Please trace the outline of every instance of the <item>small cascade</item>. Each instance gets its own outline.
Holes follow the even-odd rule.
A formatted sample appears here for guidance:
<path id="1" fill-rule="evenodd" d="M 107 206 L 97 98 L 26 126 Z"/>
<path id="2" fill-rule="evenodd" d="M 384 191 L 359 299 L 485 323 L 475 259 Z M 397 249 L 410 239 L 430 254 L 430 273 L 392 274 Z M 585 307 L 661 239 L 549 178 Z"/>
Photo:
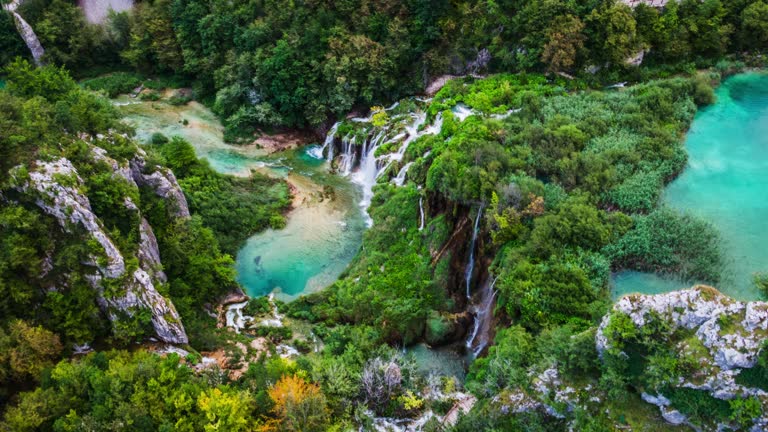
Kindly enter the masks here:
<path id="1" fill-rule="evenodd" d="M 471 287 L 472 277 L 474 270 L 474 254 L 476 242 L 477 237 L 479 229 L 479 222 L 482 216 L 483 206 L 481 205 L 478 210 L 478 211 L 474 225 L 473 232 L 470 245 L 470 250 L 469 259 L 465 270 L 465 274 L 466 294 L 467 298 L 471 298 Z"/>
<path id="2" fill-rule="evenodd" d="M 5 5 L 4 4 L 4 9 L 13 14 L 18 31 L 31 53 L 35 64 L 39 66 L 42 64 L 42 58 L 45 52 L 45 51 L 34 31 L 31 27 L 16 11 L 19 5 L 19 1 L 14 1 Z"/>
<path id="3" fill-rule="evenodd" d="M 399 187 L 399 186 L 403 186 L 408 169 L 413 165 L 413 162 L 408 162 L 400 169 L 396 177 L 392 180 L 395 185 Z"/>
<path id="4" fill-rule="evenodd" d="M 349 175 L 352 171 L 354 165 L 355 159 L 355 144 L 354 140 L 348 135 L 342 138 L 342 151 L 340 157 L 339 170 L 342 175 Z"/>
<path id="5" fill-rule="evenodd" d="M 225 315 L 226 322 L 226 326 L 234 329 L 238 333 L 245 328 L 246 324 L 253 321 L 253 317 L 243 315 L 243 309 L 248 304 L 248 300 L 240 303 L 230 304 L 227 308 Z"/>
<path id="6" fill-rule="evenodd" d="M 362 186 L 363 192 L 363 198 L 360 205 L 365 211 L 366 222 L 369 227 L 372 226 L 372 220 L 367 213 L 367 209 L 370 204 L 373 194 L 372 190 L 377 178 L 384 172 L 388 165 L 381 168 L 378 160 L 375 155 L 376 151 L 381 145 L 386 135 L 386 131 L 381 129 L 371 140 L 364 142 L 359 169 L 353 177 L 353 181 Z"/>
<path id="7" fill-rule="evenodd" d="M 341 122 L 336 122 L 331 128 L 328 133 L 321 148 L 320 147 L 319 154 L 312 153 L 313 157 L 317 157 L 318 159 L 322 159 L 323 155 L 328 149 L 328 162 L 332 161 L 333 157 L 333 144 L 339 125 L 340 127 Z"/>
<path id="8" fill-rule="evenodd" d="M 489 332 L 493 314 L 493 306 L 496 294 L 495 285 L 498 277 L 495 277 L 491 282 L 489 277 L 482 286 L 479 296 L 479 302 L 473 307 L 474 317 L 473 329 L 466 343 L 466 348 L 471 350 L 473 357 L 478 357 L 489 343 Z"/>
<path id="9" fill-rule="evenodd" d="M 460 103 L 455 106 L 451 110 L 455 118 L 460 122 L 462 122 L 468 117 L 475 114 L 474 110 L 463 104 Z"/>
<path id="10" fill-rule="evenodd" d="M 420 219 L 420 225 L 418 230 L 421 231 L 424 229 L 425 225 L 425 213 L 423 205 L 423 197 L 420 197 L 419 201 Z"/>
<path id="11" fill-rule="evenodd" d="M 417 114 L 412 114 L 414 121 L 405 127 L 406 139 L 402 143 L 397 152 L 391 155 L 390 158 L 397 161 L 402 160 L 403 156 L 409 145 L 425 132 L 419 133 L 419 129 L 426 120 L 426 113 L 421 112 Z"/>
<path id="12" fill-rule="evenodd" d="M 279 314 L 277 305 L 274 300 L 274 293 L 270 293 L 268 297 L 269 304 L 272 308 L 272 316 L 263 320 L 259 323 L 260 326 L 273 327 L 283 327 L 283 316 Z"/>

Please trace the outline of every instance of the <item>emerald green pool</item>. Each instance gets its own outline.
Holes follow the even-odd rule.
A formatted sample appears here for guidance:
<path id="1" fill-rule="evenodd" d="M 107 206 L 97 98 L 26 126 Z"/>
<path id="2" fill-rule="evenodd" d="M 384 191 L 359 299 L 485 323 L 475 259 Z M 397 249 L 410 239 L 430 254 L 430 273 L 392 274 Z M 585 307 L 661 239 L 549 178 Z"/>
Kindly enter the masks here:
<path id="1" fill-rule="evenodd" d="M 289 214 L 285 228 L 278 230 L 268 230 L 249 238 L 236 257 L 238 280 L 250 296 L 258 296 L 274 293 L 280 300 L 289 301 L 299 295 L 319 290 L 334 282 L 347 266 L 359 249 L 366 226 L 363 215 L 358 204 L 362 197 L 361 189 L 346 178 L 330 174 L 326 162 L 312 156 L 309 147 L 272 154 L 253 146 L 235 146 L 224 143 L 222 126 L 215 115 L 203 105 L 193 102 L 183 106 L 175 106 L 160 102 L 147 102 L 123 96 L 114 101 L 125 115 L 125 121 L 134 127 L 139 141 L 147 142 L 153 133 L 159 132 L 169 136 L 181 136 L 191 143 L 199 157 L 207 159 L 212 167 L 219 172 L 239 176 L 248 176 L 253 170 L 275 177 L 283 178 L 291 184 L 295 195 L 294 208 Z"/>
<path id="2" fill-rule="evenodd" d="M 768 149 L 768 74 L 750 73 L 729 78 L 716 92 L 717 102 L 699 112 L 688 134 L 685 145 L 689 155 L 688 165 L 682 174 L 668 186 L 662 197 L 664 205 L 700 216 L 714 224 L 721 234 L 725 263 L 722 279 L 716 288 L 739 300 L 756 300 L 759 294 L 751 282 L 754 272 L 768 272 Z M 622 272 L 614 276 L 614 294 L 618 296 L 632 292 L 657 293 L 688 287 L 695 281 L 682 281 L 639 272 Z"/>

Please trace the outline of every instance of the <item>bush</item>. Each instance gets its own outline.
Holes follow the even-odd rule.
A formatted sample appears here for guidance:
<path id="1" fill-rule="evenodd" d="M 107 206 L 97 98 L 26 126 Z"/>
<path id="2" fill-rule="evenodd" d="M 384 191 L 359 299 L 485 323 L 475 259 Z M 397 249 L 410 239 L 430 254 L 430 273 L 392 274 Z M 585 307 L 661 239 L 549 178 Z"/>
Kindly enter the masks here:
<path id="1" fill-rule="evenodd" d="M 649 212 L 656 206 L 663 187 L 663 183 L 661 175 L 656 171 L 639 171 L 631 176 L 608 192 L 607 197 L 608 201 L 616 206 L 623 211 L 632 212 Z"/>
<path id="2" fill-rule="evenodd" d="M 133 90 L 141 85 L 143 78 L 142 76 L 134 73 L 121 72 L 117 72 L 111 74 L 82 81 L 81 85 L 89 90 L 100 91 L 104 91 L 108 97 L 113 98 L 121 94 L 131 93 Z"/>
<path id="3" fill-rule="evenodd" d="M 647 215 L 635 217 L 635 227 L 619 240 L 604 249 L 605 254 L 612 259 L 615 268 L 628 268 L 637 270 L 679 274 L 684 279 L 705 281 L 714 283 L 719 281 L 722 265 L 719 236 L 713 225 L 688 214 L 682 214 L 667 208 L 662 208 Z"/>
<path id="4" fill-rule="evenodd" d="M 718 399 L 710 395 L 707 391 L 684 388 L 671 388 L 664 391 L 663 394 L 668 397 L 671 402 L 673 407 L 677 409 L 696 424 L 706 423 L 727 422 L 732 417 L 733 413 L 730 403 L 726 400 Z"/>

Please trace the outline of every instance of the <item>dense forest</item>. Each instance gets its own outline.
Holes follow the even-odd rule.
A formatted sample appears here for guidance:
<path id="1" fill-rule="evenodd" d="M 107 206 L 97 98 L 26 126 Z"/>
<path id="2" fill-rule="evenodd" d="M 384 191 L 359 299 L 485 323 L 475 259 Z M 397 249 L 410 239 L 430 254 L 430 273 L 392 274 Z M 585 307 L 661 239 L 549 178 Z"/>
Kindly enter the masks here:
<path id="1" fill-rule="evenodd" d="M 762 326 L 745 331 L 749 308 L 707 288 L 696 288 L 677 313 L 704 301 L 731 308 L 716 319 L 721 330 L 754 335 L 755 363 L 726 370 L 691 329 L 656 311 L 640 326 L 629 310 L 643 304 L 639 297 L 614 307 L 609 285 L 610 273 L 628 268 L 718 284 L 723 258 L 718 231 L 704 219 L 660 205 L 662 190 L 686 168 L 687 154 L 682 142 L 698 110 L 715 102 L 714 91 L 727 76 L 748 68 L 765 68 L 768 45 L 768 3 L 761 1 L 682 0 L 657 7 L 609 1 L 498 1 L 340 0 L 219 2 L 191 0 L 142 1 L 99 24 L 90 23 L 74 1 L 26 0 L 17 8 L 46 49 L 42 66 L 36 68 L 10 14 L 0 13 L 0 389 L 0 431 L 160 430 L 285 431 L 402 430 L 394 419 L 413 421 L 423 431 L 677 430 L 681 428 L 761 430 L 768 423 L 768 350 L 759 350 L 766 336 Z M 232 258 L 252 233 L 284 226 L 292 195 L 287 182 L 258 173 L 238 178 L 217 173 L 184 139 L 157 134 L 140 144 L 109 98 L 147 85 L 155 98 L 165 88 L 186 86 L 224 121 L 226 140 L 245 143 L 256 134 L 297 127 L 323 133 L 351 112 L 370 113 L 369 123 L 342 119 L 329 145 L 339 148 L 342 135 L 366 146 L 378 137 L 399 132 L 418 109 L 440 129 L 414 140 L 374 187 L 369 213 L 373 221 L 356 256 L 339 280 L 323 290 L 286 304 L 266 297 L 250 299 L 243 310 L 257 320 L 279 318 L 281 326 L 256 325 L 234 333 L 221 324 L 224 312 L 215 306 L 239 289 Z M 419 343 L 454 348 L 468 339 L 472 324 L 470 292 L 485 286 L 492 292 L 488 345 L 478 348 L 465 378 L 425 373 L 404 349 Z M 699 384 L 703 373 L 734 380 L 727 398 Z M 455 75 L 428 101 L 412 98 L 441 75 Z M 407 182 L 397 186 L 388 180 L 408 164 Z M 470 399 L 472 410 L 445 420 Z M 675 423 L 667 417 L 671 407 L 687 420 Z M 286 344 L 296 347 L 296 356 L 280 355 Z M 205 363 L 220 354 L 227 367 Z M 399 151 L 384 143 L 379 154 Z M 459 105 L 471 112 L 463 117 L 453 109 Z"/>
<path id="2" fill-rule="evenodd" d="M 435 75 L 522 71 L 544 71 L 588 77 L 590 81 L 616 81 L 623 77 L 641 77 L 644 71 L 628 66 L 627 60 L 640 54 L 644 66 L 674 72 L 716 62 L 728 53 L 743 53 L 763 49 L 768 43 L 768 2 L 745 0 L 723 2 L 719 0 L 669 2 L 662 10 L 641 3 L 633 9 L 615 0 L 475 1 L 300 1 L 287 7 L 283 1 L 252 1 L 233 4 L 202 0 L 162 0 L 138 2 L 134 11 L 110 15 L 104 26 L 89 24 L 75 4 L 64 0 L 29 0 L 22 3 L 19 11 L 36 31 L 46 51 L 45 60 L 66 67 L 79 77 L 116 69 L 141 74 L 174 75 L 193 84 L 198 99 L 207 100 L 224 120 L 234 137 L 251 132 L 257 126 L 322 126 L 329 118 L 343 116 L 355 108 L 369 106 L 420 92 Z M 24 45 L 13 35 L 11 18 L 5 15 L 0 23 L 4 31 L 0 61 L 26 54 Z M 138 84 L 137 76 L 129 74 L 115 78 L 124 85 Z"/>

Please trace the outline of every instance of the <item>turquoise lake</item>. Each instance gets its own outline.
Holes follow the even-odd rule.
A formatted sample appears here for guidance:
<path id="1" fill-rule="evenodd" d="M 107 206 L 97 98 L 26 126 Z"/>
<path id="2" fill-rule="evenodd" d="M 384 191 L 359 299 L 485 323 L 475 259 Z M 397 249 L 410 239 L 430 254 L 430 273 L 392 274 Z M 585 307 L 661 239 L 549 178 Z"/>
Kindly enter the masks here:
<path id="1" fill-rule="evenodd" d="M 768 231 L 765 226 L 768 221 L 768 74 L 749 73 L 727 79 L 716 92 L 717 102 L 697 114 L 685 142 L 689 157 L 688 165 L 681 175 L 667 187 L 662 197 L 663 204 L 675 209 L 692 213 L 714 224 L 720 233 L 725 258 L 723 275 L 716 287 L 721 291 L 740 300 L 756 300 L 759 294 L 751 281 L 755 272 L 768 272 Z M 682 281 L 652 274 L 628 271 L 616 274 L 613 280 L 615 297 L 634 292 L 653 294 L 689 287 L 694 281 Z"/>
<path id="2" fill-rule="evenodd" d="M 292 210 L 288 215 L 285 228 L 278 230 L 269 229 L 248 239 L 236 256 L 237 280 L 251 297 L 273 294 L 281 300 L 289 301 L 300 295 L 320 290 L 337 280 L 359 249 L 366 226 L 363 213 L 358 205 L 362 197 L 362 190 L 347 178 L 331 174 L 325 161 L 312 157 L 312 146 L 271 154 L 252 145 L 236 146 L 223 142 L 223 127 L 215 115 L 203 105 L 193 102 L 183 106 L 175 106 L 160 102 L 146 102 L 123 96 L 114 101 L 125 116 L 125 121 L 135 128 L 139 142 L 147 142 L 153 133 L 159 132 L 169 136 L 181 136 L 192 144 L 198 156 L 208 160 L 212 168 L 219 172 L 237 176 L 248 176 L 253 171 L 284 179 L 292 186 L 295 196 Z"/>

